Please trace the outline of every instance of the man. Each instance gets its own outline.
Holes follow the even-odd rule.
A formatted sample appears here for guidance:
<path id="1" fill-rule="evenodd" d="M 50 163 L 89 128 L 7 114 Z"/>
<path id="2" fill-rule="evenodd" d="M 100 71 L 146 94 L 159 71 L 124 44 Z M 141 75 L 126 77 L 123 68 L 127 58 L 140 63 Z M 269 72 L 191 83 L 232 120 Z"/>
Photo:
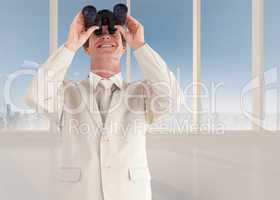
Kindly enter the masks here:
<path id="1" fill-rule="evenodd" d="M 98 36 L 93 33 L 98 27 L 92 27 L 85 32 L 83 18 L 80 11 L 71 24 L 67 41 L 41 66 L 27 90 L 25 101 L 30 107 L 36 108 L 38 112 L 44 112 L 60 122 L 62 135 L 61 158 L 58 169 L 57 176 L 60 199 L 71 200 L 151 200 L 151 177 L 146 155 L 146 149 L 145 134 L 149 124 L 156 122 L 170 114 L 170 108 L 174 108 L 183 98 L 182 92 L 174 76 L 162 59 L 144 40 L 144 28 L 138 21 L 131 16 L 127 16 L 127 30 L 121 26 L 116 26 L 117 30 L 115 34 L 109 34 L 106 26 L 104 26 L 102 35 Z M 87 79 L 78 81 L 63 80 L 75 54 L 83 45 L 91 60 L 90 72 Z M 126 49 L 126 44 L 134 49 L 134 54 L 143 74 L 144 80 L 128 83 L 122 79 L 120 71 L 120 60 Z"/>

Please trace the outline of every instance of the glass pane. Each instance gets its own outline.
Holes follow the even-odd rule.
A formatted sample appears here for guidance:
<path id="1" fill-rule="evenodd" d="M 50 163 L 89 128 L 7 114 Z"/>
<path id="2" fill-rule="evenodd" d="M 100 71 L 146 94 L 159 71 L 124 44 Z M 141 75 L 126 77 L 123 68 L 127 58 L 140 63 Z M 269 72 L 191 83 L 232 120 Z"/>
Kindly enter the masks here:
<path id="1" fill-rule="evenodd" d="M 132 9 L 131 14 L 144 26 L 146 42 L 162 57 L 176 77 L 179 82 L 182 89 L 190 94 L 192 93 L 192 14 L 192 0 L 185 0 L 183 1 L 179 0 L 167 1 L 155 0 L 151 1 L 147 0 L 132 0 Z M 183 109 L 182 113 L 174 113 L 174 114 L 170 121 L 159 124 L 154 124 L 152 128 L 165 128 L 169 131 L 177 131 L 181 132 L 190 129 L 190 123 L 189 119 L 190 116 L 187 112 L 188 109 Z M 132 76 L 133 80 L 143 79 L 139 67 L 133 57 L 132 66 Z M 191 97 L 186 98 L 187 108 L 191 109 Z"/>
<path id="2" fill-rule="evenodd" d="M 32 74 L 36 73 L 36 69 L 40 63 L 44 61 L 48 57 L 49 41 L 49 1 L 44 1 L 31 0 L 27 1 L 5 1 L 1 2 L 0 13 L 1 34 L 0 43 L 1 41 L 0 52 L 1 57 L 0 64 L 0 83 L 1 91 L 0 104 L 1 113 L 0 120 L 0 131 L 6 128 L 21 129 L 28 129 L 32 128 L 45 129 L 48 125 L 42 121 L 42 117 L 34 113 L 30 114 L 24 112 L 28 109 L 26 105 L 24 105 L 23 98 L 28 84 L 32 77 Z M 9 91 L 11 95 L 7 95 Z"/>
<path id="3" fill-rule="evenodd" d="M 280 75 L 280 59 L 279 55 L 280 49 L 280 42 L 279 38 L 280 32 L 280 27 L 279 23 L 280 15 L 279 10 L 280 2 L 276 0 L 266 0 L 265 3 L 265 21 L 264 19 L 265 25 L 265 82 L 266 80 L 265 89 L 265 113 L 266 111 L 265 120 L 265 128 L 271 130 L 275 130 L 280 129 L 280 118 L 279 114 L 280 110 L 280 83 L 279 79 Z"/>
<path id="4" fill-rule="evenodd" d="M 202 103 L 203 109 L 202 122 L 203 127 L 206 127 L 206 131 L 213 130 L 230 130 L 251 129 L 250 121 L 244 116 L 243 111 L 250 112 L 251 106 L 250 93 L 243 97 L 241 94 L 243 87 L 250 81 L 251 75 L 251 0 L 237 0 L 233 1 L 215 0 L 202 0 L 202 82 L 202 94 L 204 95 Z M 244 101 L 244 107 L 242 107 L 241 100 L 242 96 Z"/>

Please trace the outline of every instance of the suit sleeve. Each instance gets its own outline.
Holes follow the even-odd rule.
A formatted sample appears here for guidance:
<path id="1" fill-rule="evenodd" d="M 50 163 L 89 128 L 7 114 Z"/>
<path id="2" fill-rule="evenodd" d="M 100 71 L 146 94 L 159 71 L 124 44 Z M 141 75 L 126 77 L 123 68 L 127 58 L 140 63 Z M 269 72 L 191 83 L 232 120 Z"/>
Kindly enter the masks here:
<path id="1" fill-rule="evenodd" d="M 144 91 L 146 111 L 146 121 L 149 123 L 153 123 L 166 118 L 170 116 L 170 114 L 176 112 L 179 107 L 184 104 L 184 95 L 182 90 L 179 85 L 179 84 L 174 75 L 170 70 L 164 61 L 157 52 L 155 52 L 147 43 L 134 51 L 134 55 L 136 59 L 141 71 L 144 78 Z"/>
<path id="2" fill-rule="evenodd" d="M 64 98 L 63 95 L 63 87 L 65 83 L 64 78 L 68 68 L 71 63 L 75 53 L 67 48 L 63 45 L 55 51 L 47 60 L 47 61 L 39 67 L 37 74 L 33 78 L 28 86 L 25 94 L 24 99 L 25 104 L 34 109 L 39 113 L 52 114 L 56 114 L 61 115 Z"/>

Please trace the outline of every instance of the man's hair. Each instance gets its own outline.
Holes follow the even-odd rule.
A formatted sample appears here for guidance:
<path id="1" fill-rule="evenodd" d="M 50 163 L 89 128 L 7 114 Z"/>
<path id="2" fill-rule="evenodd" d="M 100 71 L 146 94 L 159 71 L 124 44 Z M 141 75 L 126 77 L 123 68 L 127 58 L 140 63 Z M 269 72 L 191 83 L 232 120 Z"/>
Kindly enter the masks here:
<path id="1" fill-rule="evenodd" d="M 121 35 L 123 47 L 127 48 L 126 47 L 126 41 L 124 37 L 122 36 L 124 35 Z M 89 38 L 84 44 L 83 46 L 85 49 L 89 47 Z M 94 34 L 94 33 L 93 32 L 93 34 Z"/>

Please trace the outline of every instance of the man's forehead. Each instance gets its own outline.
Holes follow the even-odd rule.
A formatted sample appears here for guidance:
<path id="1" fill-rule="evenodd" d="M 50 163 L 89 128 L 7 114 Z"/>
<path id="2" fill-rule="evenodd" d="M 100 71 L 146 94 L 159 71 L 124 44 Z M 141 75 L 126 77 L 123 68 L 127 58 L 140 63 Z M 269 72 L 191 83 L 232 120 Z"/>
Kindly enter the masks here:
<path id="1" fill-rule="evenodd" d="M 102 25 L 102 30 L 103 34 L 104 32 L 108 33 L 109 31 L 108 27 L 109 29 L 108 25 Z M 116 32 L 117 33 L 119 33 L 118 29 Z"/>
<path id="2" fill-rule="evenodd" d="M 104 29 L 108 29 L 108 25 L 102 25 L 103 30 Z M 124 26 L 123 25 L 123 27 L 124 27 Z"/>

